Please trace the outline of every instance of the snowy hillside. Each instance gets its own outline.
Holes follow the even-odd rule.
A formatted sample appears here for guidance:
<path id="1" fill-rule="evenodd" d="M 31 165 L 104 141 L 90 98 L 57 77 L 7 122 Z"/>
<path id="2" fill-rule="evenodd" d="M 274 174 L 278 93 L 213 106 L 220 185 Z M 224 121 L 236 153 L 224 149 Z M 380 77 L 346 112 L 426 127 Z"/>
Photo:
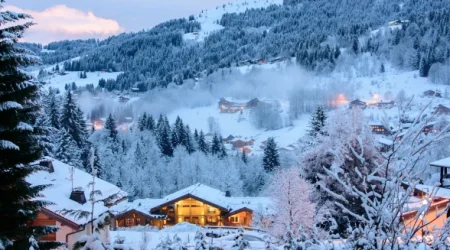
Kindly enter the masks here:
<path id="1" fill-rule="evenodd" d="M 218 6 L 214 9 L 202 11 L 203 12 L 195 16 L 195 20 L 201 24 L 201 30 L 198 32 L 189 33 L 184 35 L 184 39 L 187 40 L 203 41 L 210 33 L 224 28 L 218 23 L 224 14 L 229 13 L 242 13 L 249 9 L 255 8 L 265 8 L 271 5 L 280 5 L 284 2 L 281 0 L 237 0 L 222 6 Z"/>

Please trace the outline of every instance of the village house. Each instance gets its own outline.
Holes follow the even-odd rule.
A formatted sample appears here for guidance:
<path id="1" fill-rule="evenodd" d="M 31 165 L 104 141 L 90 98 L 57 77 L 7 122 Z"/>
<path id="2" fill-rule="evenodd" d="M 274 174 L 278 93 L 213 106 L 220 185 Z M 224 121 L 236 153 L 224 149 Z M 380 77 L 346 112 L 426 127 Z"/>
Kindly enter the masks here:
<path id="1" fill-rule="evenodd" d="M 450 108 L 447 107 L 441 104 L 439 104 L 435 109 L 435 114 L 440 115 L 450 115 Z"/>
<path id="2" fill-rule="evenodd" d="M 423 92 L 423 96 L 426 97 L 435 97 L 442 98 L 442 96 L 440 92 L 431 90 L 426 90 L 428 91 Z"/>
<path id="3" fill-rule="evenodd" d="M 161 199 L 141 199 L 125 204 L 120 204 L 111 208 L 112 213 L 115 214 L 115 225 L 118 227 L 130 227 L 138 225 L 151 225 L 160 228 L 175 225 L 182 222 L 187 222 L 203 226 L 250 226 L 252 219 L 253 212 L 257 210 L 268 215 L 273 213 L 269 197 L 233 197 L 229 191 L 224 192 L 202 184 L 195 184 L 176 192 L 168 195 Z"/>
<path id="4" fill-rule="evenodd" d="M 130 99 L 126 97 L 122 96 L 119 96 L 119 102 L 121 103 L 125 103 L 129 101 Z"/>
<path id="5" fill-rule="evenodd" d="M 384 124 L 377 122 L 370 122 L 369 125 L 372 131 L 372 133 L 382 135 L 390 135 L 391 133 L 390 129 L 385 126 Z"/>
<path id="6" fill-rule="evenodd" d="M 239 140 L 231 141 L 231 143 L 233 146 L 233 148 L 238 150 L 244 147 L 251 146 L 253 146 L 255 141 L 256 140 L 252 139 L 248 141 L 246 141 L 238 139 Z"/>
<path id="7" fill-rule="evenodd" d="M 395 143 L 391 140 L 382 137 L 378 139 L 378 143 L 377 148 L 381 153 L 387 152 L 391 149 L 394 144 Z"/>
<path id="8" fill-rule="evenodd" d="M 43 200 L 53 203 L 44 207 L 39 211 L 36 220 L 29 223 L 32 225 L 54 225 L 60 228 L 57 232 L 44 236 L 43 240 L 65 242 L 68 249 L 72 249 L 73 244 L 83 236 L 91 233 L 91 227 L 93 222 L 90 215 L 86 217 L 80 218 L 61 212 L 65 210 L 80 211 L 91 212 L 92 206 L 86 199 L 89 195 L 90 190 L 84 190 L 92 180 L 92 176 L 90 174 L 49 157 L 43 159 L 32 164 L 39 165 L 43 170 L 32 174 L 25 179 L 31 185 L 43 185 L 52 184 L 41 192 Z M 118 187 L 101 179 L 95 178 L 95 188 L 101 192 L 101 202 L 96 203 L 93 216 L 94 220 L 112 216 L 109 212 L 109 207 L 116 205 L 126 200 L 127 193 L 122 190 Z M 102 242 L 106 244 L 110 242 L 109 232 L 110 228 L 107 224 L 100 232 L 100 238 Z"/>
<path id="9" fill-rule="evenodd" d="M 349 103 L 349 108 L 353 108 L 357 107 L 358 108 L 365 109 L 367 106 L 366 102 L 364 102 L 358 99 L 354 100 Z"/>
<path id="10" fill-rule="evenodd" d="M 255 98 L 246 103 L 239 103 L 227 101 L 225 98 L 221 98 L 219 102 L 219 108 L 221 113 L 235 113 L 239 111 L 256 107 L 260 102 L 257 98 Z"/>
<path id="11" fill-rule="evenodd" d="M 230 143 L 236 138 L 232 135 L 230 135 L 222 140 L 224 141 L 222 142 L 226 143 Z"/>
<path id="12" fill-rule="evenodd" d="M 381 101 L 376 103 L 377 107 L 381 109 L 390 109 L 394 107 L 395 103 L 394 101 Z"/>

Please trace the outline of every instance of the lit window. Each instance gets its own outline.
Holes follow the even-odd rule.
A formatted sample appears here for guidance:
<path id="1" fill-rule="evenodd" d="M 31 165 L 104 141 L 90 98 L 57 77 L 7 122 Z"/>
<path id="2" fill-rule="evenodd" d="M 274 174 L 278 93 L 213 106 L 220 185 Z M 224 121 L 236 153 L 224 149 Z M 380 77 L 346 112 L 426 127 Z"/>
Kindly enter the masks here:
<path id="1" fill-rule="evenodd" d="M 134 226 L 134 219 L 132 218 L 126 218 L 125 223 L 126 226 Z"/>

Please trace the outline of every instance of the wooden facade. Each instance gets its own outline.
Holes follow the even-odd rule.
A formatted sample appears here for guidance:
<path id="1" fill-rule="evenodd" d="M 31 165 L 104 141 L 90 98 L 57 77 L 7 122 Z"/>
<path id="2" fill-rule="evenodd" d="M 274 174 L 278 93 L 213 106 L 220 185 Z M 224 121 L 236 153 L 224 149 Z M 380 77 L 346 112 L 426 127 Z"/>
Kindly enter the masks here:
<path id="1" fill-rule="evenodd" d="M 241 209 L 235 212 L 230 212 L 228 209 L 193 196 L 187 195 L 176 200 L 170 201 L 156 208 L 152 209 L 151 213 L 159 214 L 159 215 L 164 216 L 164 219 L 159 219 L 159 224 L 154 218 L 149 224 L 161 228 L 165 226 L 172 226 L 179 223 L 186 222 L 202 226 L 249 226 L 252 219 L 252 211 L 249 209 Z"/>

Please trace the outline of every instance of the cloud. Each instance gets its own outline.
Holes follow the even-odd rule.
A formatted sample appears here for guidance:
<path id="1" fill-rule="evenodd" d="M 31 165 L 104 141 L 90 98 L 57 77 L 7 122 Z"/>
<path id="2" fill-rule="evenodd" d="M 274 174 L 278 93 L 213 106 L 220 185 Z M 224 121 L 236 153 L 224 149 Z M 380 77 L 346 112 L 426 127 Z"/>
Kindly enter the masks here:
<path id="1" fill-rule="evenodd" d="M 117 21 L 111 19 L 107 19 L 95 16 L 93 12 L 90 11 L 86 12 L 63 5 L 56 5 L 41 11 L 27 10 L 14 6 L 10 5 L 5 7 L 6 10 L 30 14 L 35 19 L 33 20 L 37 25 L 32 26 L 25 35 L 24 41 L 33 42 L 47 43 L 55 40 L 72 39 L 99 38 L 105 38 L 123 31 Z"/>

